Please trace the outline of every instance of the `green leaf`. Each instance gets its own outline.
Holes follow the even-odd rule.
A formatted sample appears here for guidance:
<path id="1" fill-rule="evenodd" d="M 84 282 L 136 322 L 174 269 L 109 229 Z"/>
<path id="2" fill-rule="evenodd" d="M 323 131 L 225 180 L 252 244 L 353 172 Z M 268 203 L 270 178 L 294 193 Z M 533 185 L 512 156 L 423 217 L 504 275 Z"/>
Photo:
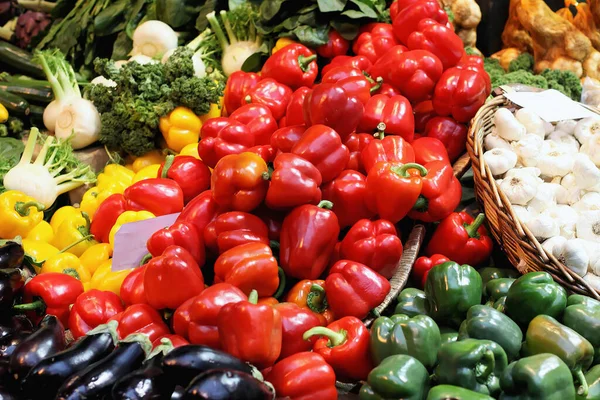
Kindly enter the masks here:
<path id="1" fill-rule="evenodd" d="M 283 5 L 287 0 L 267 0 L 263 1 L 260 7 L 260 14 L 262 19 L 266 21 L 270 21 L 278 14 L 281 9 Z"/>
<path id="2" fill-rule="evenodd" d="M 318 0 L 318 6 L 320 11 L 323 12 L 338 12 L 344 10 L 345 6 L 346 6 L 347 0 Z"/>
<path id="3" fill-rule="evenodd" d="M 360 27 L 355 23 L 338 20 L 331 21 L 331 25 L 344 39 L 349 40 L 353 40 L 357 37 Z"/>
<path id="4" fill-rule="evenodd" d="M 293 32 L 300 42 L 309 47 L 317 47 L 323 45 L 327 43 L 329 38 L 328 39 L 329 26 L 326 25 L 315 28 L 307 25 L 303 25 L 293 30 Z"/>
<path id="5" fill-rule="evenodd" d="M 199 11 L 201 6 L 197 5 L 197 2 L 182 0 L 156 0 L 156 9 L 157 15 L 161 21 L 169 25 L 173 28 L 178 28 L 183 26 L 190 22 Z"/>
<path id="6" fill-rule="evenodd" d="M 247 72 L 258 72 L 262 68 L 264 53 L 258 52 L 256 52 L 246 59 L 241 67 L 242 71 Z"/>
<path id="7" fill-rule="evenodd" d="M 127 23 L 127 12 L 129 6 L 130 8 L 129 0 L 121 0 L 112 4 L 97 15 L 94 21 L 94 33 L 98 36 L 107 36 L 119 32 L 124 29 Z"/>
<path id="8" fill-rule="evenodd" d="M 196 20 L 195 28 L 200 32 L 203 32 L 209 25 L 207 20 L 206 15 L 214 11 L 215 11 L 217 4 L 217 0 L 207 0 L 204 5 L 200 8 L 198 16 Z"/>
<path id="9" fill-rule="evenodd" d="M 0 162 L 10 164 L 16 164 L 20 159 L 22 153 L 24 149 L 24 143 L 20 140 L 13 138 L 5 137 L 0 139 Z"/>
<path id="10" fill-rule="evenodd" d="M 114 60 L 124 60 L 128 58 L 128 55 L 131 51 L 133 46 L 132 41 L 128 36 L 126 31 L 123 31 L 118 34 L 113 46 L 113 50 L 111 58 Z"/>
<path id="11" fill-rule="evenodd" d="M 362 13 L 364 17 L 375 19 L 377 19 L 377 14 L 376 10 L 375 5 L 371 0 L 350 0 L 351 2 L 357 6 Z M 347 15 L 346 13 L 342 13 L 342 15 Z"/>
<path id="12" fill-rule="evenodd" d="M 352 19 L 360 19 L 368 17 L 362 11 L 356 10 L 347 10 L 341 13 L 341 15 L 342 15 Z"/>

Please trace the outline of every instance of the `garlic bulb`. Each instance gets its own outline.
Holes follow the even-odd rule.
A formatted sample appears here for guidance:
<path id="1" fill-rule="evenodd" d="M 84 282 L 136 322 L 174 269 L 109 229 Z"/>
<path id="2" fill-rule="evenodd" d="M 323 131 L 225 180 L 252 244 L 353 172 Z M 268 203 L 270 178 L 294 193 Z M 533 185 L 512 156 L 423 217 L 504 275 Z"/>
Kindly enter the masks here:
<path id="1" fill-rule="evenodd" d="M 499 148 L 495 148 L 495 149 L 484 152 L 483 158 L 486 163 L 494 176 L 502 175 L 515 166 L 517 161 L 517 155 L 513 151 L 505 149 Z"/>
<path id="2" fill-rule="evenodd" d="M 542 154 L 538 157 L 536 167 L 540 169 L 542 175 L 548 177 L 563 176 L 572 171 L 573 163 L 574 161 L 571 153 L 565 150 L 553 141 L 545 141 L 542 150 Z"/>
<path id="3" fill-rule="evenodd" d="M 505 175 L 505 177 L 509 177 L 517 175 L 522 175 L 524 174 L 532 176 L 536 178 L 540 176 L 541 172 L 539 168 L 533 167 L 524 167 L 522 168 L 509 170 Z M 542 182 L 542 180 L 538 178 L 538 181 Z"/>
<path id="4" fill-rule="evenodd" d="M 580 152 L 587 155 L 593 161 L 596 166 L 600 167 L 600 135 L 595 135 L 586 142 L 580 147 Z"/>
<path id="5" fill-rule="evenodd" d="M 522 138 L 526 133 L 526 129 L 515 117 L 510 110 L 503 108 L 499 108 L 496 112 L 494 116 L 494 122 L 496 129 L 497 135 L 504 139 L 509 141 L 518 140 Z"/>
<path id="6" fill-rule="evenodd" d="M 556 236 L 560 235 L 560 229 L 558 221 L 550 216 L 546 214 L 539 214 L 531 218 L 526 225 L 534 236 L 540 240 L 542 240 Z"/>
<path id="7" fill-rule="evenodd" d="M 579 143 L 575 137 L 563 131 L 556 130 L 548 136 L 548 140 L 555 142 L 561 146 L 561 148 L 571 153 L 575 153 L 579 152 L 580 147 Z"/>
<path id="8" fill-rule="evenodd" d="M 542 247 L 547 253 L 555 255 L 555 250 L 558 254 L 559 253 L 561 252 L 564 246 L 567 241 L 567 239 L 561 236 L 555 236 L 546 240 L 542 243 L 541 244 Z"/>
<path id="9" fill-rule="evenodd" d="M 573 120 L 565 120 L 557 123 L 555 130 L 564 132 L 571 135 L 574 133 L 576 125 L 577 125 L 577 121 Z"/>
<path id="10" fill-rule="evenodd" d="M 518 160 L 525 166 L 530 167 L 535 167 L 537 161 L 537 157 L 540 153 L 540 150 L 543 144 L 543 140 L 540 136 L 533 134 L 526 134 L 521 140 L 515 141 L 511 143 L 513 150 L 518 156 Z"/>
<path id="11" fill-rule="evenodd" d="M 591 287 L 597 291 L 600 291 L 600 277 L 594 274 L 587 273 L 583 278 Z"/>
<path id="12" fill-rule="evenodd" d="M 547 209 L 542 212 L 557 220 L 559 224 L 560 232 L 560 236 L 565 237 L 563 238 L 571 239 L 576 237 L 576 224 L 579 218 L 578 214 L 572 207 L 565 205 L 557 205 Z"/>
<path id="13" fill-rule="evenodd" d="M 542 121 L 544 122 L 544 126 L 545 134 L 547 135 L 551 133 L 555 130 L 555 126 L 551 123 L 546 121 Z"/>
<path id="14" fill-rule="evenodd" d="M 568 268 L 580 276 L 584 276 L 587 272 L 590 259 L 583 242 L 581 239 L 572 239 L 568 240 L 560 236 L 555 236 L 545 241 L 542 245 L 546 252 L 550 253 Z"/>
<path id="15" fill-rule="evenodd" d="M 564 204 L 568 204 L 572 205 L 579 201 L 582 194 L 582 190 L 577 187 L 573 173 L 570 173 L 561 178 L 561 186 L 566 189 L 566 193 L 565 198 L 566 202 L 561 201 L 558 203 Z"/>
<path id="16" fill-rule="evenodd" d="M 540 183 L 538 178 L 531 174 L 523 173 L 522 174 L 516 173 L 520 170 L 514 170 L 517 171 L 509 177 L 505 178 L 500 185 L 500 188 L 512 204 L 521 205 L 526 205 L 530 200 L 534 198 L 537 192 L 537 188 Z"/>
<path id="17" fill-rule="evenodd" d="M 588 240 L 593 242 L 600 243 L 600 210 L 595 210 L 593 211 L 584 211 L 579 214 L 579 218 L 576 225 L 576 233 L 578 238 Z"/>
<path id="18" fill-rule="evenodd" d="M 591 137 L 600 133 L 600 117 L 591 117 L 580 120 L 576 125 L 574 130 L 574 134 L 577 139 L 581 144 L 585 144 Z"/>
<path id="19" fill-rule="evenodd" d="M 600 171 L 588 156 L 582 153 L 574 155 L 573 174 L 575 178 L 576 186 L 580 189 L 589 189 L 599 184 L 600 184 Z"/>
<path id="20" fill-rule="evenodd" d="M 541 213 L 547 209 L 556 206 L 557 204 L 556 198 L 557 186 L 560 187 L 560 185 L 549 183 L 544 182 L 538 185 L 536 194 L 527 204 L 528 209 L 533 210 L 538 213 Z"/>
<path id="21" fill-rule="evenodd" d="M 589 266 L 588 267 L 588 271 L 590 271 L 597 275 L 600 275 L 600 243 L 598 243 L 586 240 L 580 239 L 585 248 L 590 260 Z"/>
<path id="22" fill-rule="evenodd" d="M 586 192 L 580 199 L 580 200 L 573 204 L 573 208 L 579 213 L 590 211 L 596 211 L 600 210 L 600 193 L 594 192 Z"/>
<path id="23" fill-rule="evenodd" d="M 543 140 L 545 136 L 545 130 L 544 121 L 536 114 L 528 108 L 520 108 L 515 114 L 516 119 L 524 126 L 528 134 L 533 134 L 540 137 Z"/>
<path id="24" fill-rule="evenodd" d="M 486 135 L 483 142 L 484 142 L 484 146 L 486 150 L 492 150 L 496 148 L 502 148 L 513 151 L 512 150 L 512 148 L 509 142 L 503 139 L 496 134 L 495 133 L 491 133 L 491 134 Z"/>
<path id="25" fill-rule="evenodd" d="M 532 214 L 526 207 L 517 205 L 513 205 L 512 208 L 518 218 L 522 224 L 527 224 L 530 219 L 532 216 Z"/>

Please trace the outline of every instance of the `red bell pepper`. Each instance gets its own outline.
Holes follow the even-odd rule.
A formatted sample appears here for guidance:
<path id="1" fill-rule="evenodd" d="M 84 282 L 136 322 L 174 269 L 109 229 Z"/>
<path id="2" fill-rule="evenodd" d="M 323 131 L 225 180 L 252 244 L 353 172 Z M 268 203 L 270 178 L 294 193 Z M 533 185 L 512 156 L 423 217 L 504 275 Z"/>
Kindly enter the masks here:
<path id="1" fill-rule="evenodd" d="M 170 344 L 169 348 L 175 348 L 187 345 L 190 343 L 183 337 L 179 335 L 175 334 L 166 334 L 154 340 L 152 344 L 153 348 L 155 348 L 165 343 L 166 340 Z"/>
<path id="2" fill-rule="evenodd" d="M 432 161 L 423 166 L 428 170 L 427 174 L 423 179 L 423 185 L 419 198 L 408 215 L 410 218 L 420 220 L 426 222 L 434 222 L 442 220 L 452 213 L 459 205 L 462 195 L 462 188 L 459 180 L 455 177 L 452 166 L 446 161 Z"/>
<path id="3" fill-rule="evenodd" d="M 394 224 L 398 222 L 405 217 L 415 204 L 420 195 L 423 183 L 422 177 L 426 175 L 427 171 L 423 166 L 413 163 L 402 164 L 387 162 L 379 162 L 369 172 L 366 183 L 367 187 L 366 203 L 368 207 L 382 218 L 388 220 Z"/>
<path id="4" fill-rule="evenodd" d="M 380 87 L 375 93 L 376 94 L 381 94 L 390 97 L 398 95 L 401 95 L 400 91 L 391 85 L 390 85 L 386 83 L 382 83 Z"/>
<path id="5" fill-rule="evenodd" d="M 104 324 L 113 316 L 124 310 L 121 300 L 115 293 L 107 291 L 101 291 L 96 289 L 92 289 L 78 296 L 75 302 L 72 306 L 68 322 L 68 326 L 75 339 L 83 336 L 88 332 L 99 325 Z"/>
<path id="6" fill-rule="evenodd" d="M 272 306 L 279 304 L 280 304 L 278 300 L 274 297 L 263 297 L 258 299 L 257 304 L 263 304 L 267 305 Z"/>
<path id="7" fill-rule="evenodd" d="M 216 261 L 214 267 L 215 279 L 215 283 L 228 283 L 242 290 L 245 294 L 249 294 L 253 290 L 257 290 L 259 297 L 265 297 L 272 296 L 277 290 L 280 284 L 279 271 L 277 261 L 273 255 L 269 246 L 262 243 L 246 243 L 230 249 L 221 254 Z"/>
<path id="8" fill-rule="evenodd" d="M 368 58 L 373 64 L 392 47 L 399 44 L 394 36 L 393 28 L 391 24 L 381 23 L 371 23 L 362 27 L 358 36 L 355 40 L 352 47 L 353 52 L 358 55 L 362 55 Z"/>
<path id="9" fill-rule="evenodd" d="M 184 205 L 184 196 L 181 188 L 176 181 L 170 179 L 156 178 L 150 178 L 135 183 L 125 189 L 124 194 L 127 209 L 135 211 L 145 210 L 150 212 L 156 216 L 166 215 L 181 212 Z"/>
<path id="10" fill-rule="evenodd" d="M 393 21 L 396 17 L 400 11 L 414 3 L 421 1 L 422 0 L 394 0 L 390 6 L 390 19 Z"/>
<path id="11" fill-rule="evenodd" d="M 175 309 L 192 297 L 200 293 L 204 288 L 204 281 L 202 273 L 199 267 L 190 252 L 179 246 L 168 246 L 160 256 L 151 259 L 145 267 L 145 271 L 143 279 L 145 293 L 148 304 L 156 309 Z"/>
<path id="12" fill-rule="evenodd" d="M 269 208 L 276 209 L 288 209 L 307 204 L 318 204 L 321 200 L 321 191 L 320 186 L 322 182 L 321 174 L 317 168 L 308 161 L 294 154 L 287 153 L 283 153 L 275 158 L 273 165 L 274 170 L 271 175 L 269 188 L 266 196 L 265 203 Z"/>
<path id="13" fill-rule="evenodd" d="M 217 324 L 221 345 L 224 351 L 242 360 L 250 363 L 261 369 L 273 365 L 280 355 L 282 343 L 282 319 L 279 311 L 270 306 L 257 304 L 258 294 L 253 290 L 247 301 L 225 304 L 218 315 Z"/>
<path id="14" fill-rule="evenodd" d="M 422 137 L 415 140 L 411 143 L 413 149 L 415 153 L 415 162 L 422 165 L 426 164 L 433 161 L 442 161 L 449 164 L 450 162 L 447 150 L 444 145 L 439 139 L 432 137 Z"/>
<path id="15" fill-rule="evenodd" d="M 491 80 L 490 76 L 486 72 L 484 66 L 484 62 L 482 57 L 474 55 L 467 55 L 465 54 L 462 58 L 457 65 L 458 68 L 476 71 L 481 73 L 482 77 L 486 80 L 487 86 L 487 92 L 491 94 Z"/>
<path id="16" fill-rule="evenodd" d="M 328 35 L 328 41 L 326 44 L 322 45 L 317 48 L 317 53 L 322 57 L 329 59 L 339 56 L 345 55 L 348 51 L 350 45 L 349 41 L 343 38 L 338 32 L 333 29 L 330 29 Z"/>
<path id="17" fill-rule="evenodd" d="M 269 108 L 273 116 L 276 120 L 280 120 L 286 113 L 287 107 L 291 99 L 293 92 L 288 86 L 280 83 L 274 79 L 269 78 L 265 78 L 246 93 L 246 96 L 243 100 L 244 103 L 254 103 L 261 104 Z"/>
<path id="18" fill-rule="evenodd" d="M 308 47 L 298 43 L 293 43 L 286 46 L 270 56 L 262 67 L 261 74 L 262 78 L 271 78 L 295 90 L 303 86 L 312 87 L 318 73 L 318 69 L 316 61 L 317 55 L 312 52 Z"/>
<path id="19" fill-rule="evenodd" d="M 371 360 L 370 353 L 370 333 L 368 329 L 361 320 L 352 316 L 347 316 L 336 321 L 326 327 L 316 327 L 309 330 L 304 333 L 304 338 L 309 339 L 317 336 L 321 336 L 316 341 L 313 347 L 313 351 L 322 355 L 328 364 L 332 366 L 338 379 L 347 381 L 366 380 L 369 373 L 374 367 Z"/>
<path id="20" fill-rule="evenodd" d="M 42 320 L 43 316 L 47 314 L 56 316 L 64 326 L 68 325 L 70 311 L 70 307 L 83 292 L 84 290 L 82 283 L 77 279 L 69 275 L 61 273 L 45 273 L 32 277 L 25 285 L 23 291 L 23 304 L 13 305 L 13 309 L 18 312 L 26 312 L 29 319 L 35 324 Z"/>
<path id="21" fill-rule="evenodd" d="M 136 304 L 128 307 L 122 312 L 115 315 L 108 320 L 110 321 L 114 320 L 118 322 L 117 332 L 121 340 L 133 333 L 141 333 L 146 335 L 149 339 L 152 342 L 161 337 L 170 333 L 169 329 L 158 312 L 150 306 L 146 304 Z"/>
<path id="22" fill-rule="evenodd" d="M 365 76 L 361 70 L 355 68 L 342 66 L 329 70 L 328 73 L 323 76 L 322 83 L 336 83 L 344 89 L 348 95 L 355 97 L 364 105 L 368 102 L 371 97 L 371 94 L 377 91 L 380 87 L 381 83 L 381 79 L 377 82 L 373 81 L 370 77 Z"/>
<path id="23" fill-rule="evenodd" d="M 325 281 L 325 289 L 329 306 L 332 310 L 337 319 L 348 316 L 353 316 L 360 319 L 364 319 L 369 313 L 374 308 L 381 304 L 391 289 L 390 283 L 387 279 L 363 264 L 346 260 L 341 260 L 334 264 L 329 273 Z"/>
<path id="24" fill-rule="evenodd" d="M 451 162 L 456 161 L 465 151 L 468 130 L 466 126 L 449 117 L 433 117 L 427 124 L 424 133 L 427 137 L 439 139 L 444 144 Z"/>
<path id="25" fill-rule="evenodd" d="M 424 0 L 415 2 L 401 9 L 393 20 L 393 28 L 394 34 L 399 41 L 404 44 L 407 44 L 410 34 L 418 30 L 418 23 L 424 19 L 431 19 L 443 25 L 449 25 L 448 17 L 446 13 L 435 0 Z"/>
<path id="26" fill-rule="evenodd" d="M 242 100 L 246 97 L 246 92 L 255 87 L 262 78 L 256 73 L 249 73 L 241 71 L 236 71 L 228 77 L 226 86 L 224 92 L 224 105 L 228 115 L 232 113 L 244 104 Z"/>
<path id="27" fill-rule="evenodd" d="M 333 369 L 324 359 L 320 354 L 312 352 L 300 352 L 285 358 L 276 363 L 265 376 L 265 379 L 272 384 L 279 398 L 293 400 L 311 400 L 315 399 L 324 400 L 338 400 L 338 393 L 336 387 L 336 377 Z"/>
<path id="28" fill-rule="evenodd" d="M 311 89 L 305 86 L 299 88 L 293 93 L 290 101 L 287 107 L 286 112 L 286 117 L 285 126 L 289 126 L 300 125 L 304 126 L 305 122 L 303 112 L 303 107 L 304 101 L 308 93 L 310 93 Z"/>
<path id="29" fill-rule="evenodd" d="M 273 147 L 277 154 L 284 153 L 290 153 L 293 147 L 300 139 L 304 133 L 306 129 L 304 125 L 294 125 L 292 126 L 288 126 L 281 128 L 274 132 L 271 138 L 271 146 Z"/>
<path id="30" fill-rule="evenodd" d="M 426 252 L 428 256 L 435 254 L 443 254 L 450 258 L 454 262 L 476 266 L 484 262 L 490 257 L 493 247 L 493 243 L 483 223 L 485 220 L 485 216 L 482 212 L 475 219 L 465 212 L 453 213 L 441 221 L 434 233 L 427 247 Z"/>
<path id="31" fill-rule="evenodd" d="M 263 205 L 253 212 L 254 214 L 260 218 L 266 224 L 268 231 L 268 236 L 270 240 L 279 241 L 280 237 L 281 227 L 283 223 L 283 220 L 286 214 L 285 212 L 270 209 Z"/>
<path id="32" fill-rule="evenodd" d="M 416 104 L 413 108 L 414 115 L 415 121 L 415 132 L 424 133 L 427 122 L 436 116 L 431 99 Z"/>
<path id="33" fill-rule="evenodd" d="M 185 207 L 177 219 L 176 222 L 184 221 L 193 224 L 198 232 L 204 232 L 205 227 L 221 213 L 225 210 L 215 202 L 212 196 L 212 192 L 210 190 L 206 190 L 196 197 L 189 203 Z"/>
<path id="34" fill-rule="evenodd" d="M 237 211 L 242 211 L 249 212 L 258 207 L 263 201 L 266 195 L 268 188 L 268 182 L 265 178 L 268 174 L 268 169 L 264 160 L 259 156 L 253 153 L 246 152 L 239 154 L 224 156 L 215 167 L 212 174 L 211 181 L 211 189 L 214 200 L 222 206 Z"/>
<path id="35" fill-rule="evenodd" d="M 363 150 L 367 147 L 369 143 L 373 141 L 376 138 L 371 134 L 361 133 L 359 134 L 353 134 L 349 135 L 344 144 L 349 150 L 349 159 L 346 165 L 346 170 L 352 170 L 357 171 L 361 173 L 366 173 L 365 169 L 363 164 L 361 155 Z"/>
<path id="36" fill-rule="evenodd" d="M 221 254 L 226 251 L 237 246 L 251 242 L 257 242 L 269 245 L 268 229 L 265 223 L 257 216 L 243 212 L 228 212 L 218 216 L 215 220 L 208 224 L 205 229 L 203 234 L 205 247 L 215 254 Z"/>
<path id="37" fill-rule="evenodd" d="M 203 266 L 205 261 L 205 250 L 202 235 L 191 222 L 179 221 L 168 227 L 162 229 L 154 233 L 147 242 L 147 248 L 150 254 L 155 257 L 159 256 L 165 251 L 167 247 L 175 245 L 183 248 L 189 252 L 199 266 Z"/>
<path id="38" fill-rule="evenodd" d="M 343 170 L 347 164 L 349 157 L 349 153 L 348 149 L 343 143 L 339 135 L 331 128 L 324 125 L 315 125 L 307 129 L 304 134 L 291 150 L 291 153 L 301 157 L 313 164 L 321 174 L 323 184 L 336 178 Z"/>
<path id="39" fill-rule="evenodd" d="M 269 108 L 261 104 L 247 104 L 234 111 L 229 118 L 221 117 L 210 119 L 201 127 L 201 140 L 198 145 L 198 152 L 201 159 L 207 166 L 214 168 L 218 161 L 226 155 L 237 154 L 247 151 L 257 152 L 256 147 L 269 144 L 271 136 L 278 128 L 277 122 Z"/>
<path id="40" fill-rule="evenodd" d="M 340 246 L 340 259 L 354 261 L 365 265 L 387 278 L 391 278 L 397 269 L 403 250 L 402 243 L 393 224 L 386 220 L 381 219 L 376 221 L 372 221 L 367 219 L 362 219 L 355 223 L 343 239 Z"/>
<path id="41" fill-rule="evenodd" d="M 484 103 L 486 99 L 489 95 L 487 82 L 483 73 L 477 70 L 464 69 L 460 67 L 455 67 L 444 72 L 436 86 L 433 99 L 433 106 L 437 114 L 441 116 L 452 116 L 457 122 L 469 122 Z"/>
<path id="42" fill-rule="evenodd" d="M 191 156 L 177 156 L 169 155 L 161 165 L 157 174 L 157 178 L 167 178 L 172 179 L 179 184 L 183 192 L 184 198 L 184 202 L 187 203 L 202 192 L 210 187 L 210 171 L 206 165 L 201 161 Z"/>
<path id="43" fill-rule="evenodd" d="M 413 104 L 426 100 L 433 94 L 436 84 L 442 75 L 443 67 L 439 58 L 432 53 L 426 50 L 420 50 L 400 51 L 395 48 L 403 46 L 396 46 L 390 50 L 373 66 L 370 72 L 373 77 L 382 77 L 384 81 L 399 89 L 402 94 Z"/>
<path id="44" fill-rule="evenodd" d="M 207 288 L 199 295 L 194 297 L 189 309 L 189 316 L 190 320 L 188 330 L 189 338 L 192 343 L 204 345 L 217 349 L 221 348 L 217 324 L 218 316 L 223 306 L 230 303 L 236 303 L 248 300 L 247 296 L 239 289 L 227 283 L 217 283 Z"/>
<path id="45" fill-rule="evenodd" d="M 282 322 L 282 347 L 280 355 L 280 359 L 285 358 L 294 354 L 306 351 L 310 351 L 312 347 L 311 341 L 304 340 L 303 335 L 307 330 L 321 325 L 320 319 L 309 309 L 300 307 L 294 303 L 285 302 L 273 305 L 273 308 L 277 310 L 281 314 Z"/>
<path id="46" fill-rule="evenodd" d="M 109 235 L 111 230 L 119 216 L 127 210 L 125 198 L 122 194 L 117 193 L 109 196 L 101 203 L 94 214 L 90 227 L 90 231 L 94 236 L 96 240 L 105 243 L 109 243 Z"/>
<path id="47" fill-rule="evenodd" d="M 175 334 L 179 335 L 189 341 L 189 328 L 191 321 L 190 309 L 195 300 L 199 295 L 189 299 L 177 308 L 173 314 L 172 321 L 172 330 Z"/>
<path id="48" fill-rule="evenodd" d="M 429 272 L 434 266 L 450 261 L 446 256 L 439 254 L 434 254 L 430 257 L 422 256 L 418 258 L 415 262 L 411 273 L 415 280 L 421 284 L 421 288 L 425 287 L 424 286 Z"/>
<path id="49" fill-rule="evenodd" d="M 367 71 L 371 68 L 373 63 L 366 57 L 361 55 L 353 56 L 349 56 L 344 55 L 340 56 L 337 56 L 330 60 L 330 62 L 322 68 L 321 77 L 328 73 L 330 69 L 335 68 L 341 66 L 349 66 L 358 69 L 362 71 Z"/>
<path id="50" fill-rule="evenodd" d="M 287 294 L 286 301 L 297 305 L 302 308 L 308 309 L 316 315 L 320 321 L 320 325 L 325 326 L 334 321 L 335 317 L 333 313 L 328 307 L 324 290 L 325 280 L 301 280 L 292 287 Z"/>
<path id="51" fill-rule="evenodd" d="M 363 114 L 364 107 L 360 100 L 346 91 L 340 84 L 334 83 L 323 83 L 315 86 L 311 92 L 306 96 L 303 107 L 304 120 L 307 126 L 312 126 L 322 124 L 331 128 L 344 139 L 350 134 L 354 132 Z"/>
<path id="52" fill-rule="evenodd" d="M 461 59 L 465 54 L 464 45 L 460 37 L 455 33 L 453 29 L 448 27 L 444 24 L 441 24 L 434 20 L 426 18 L 418 22 L 417 26 L 417 30 L 411 33 L 407 40 L 407 45 L 409 49 L 414 50 L 420 49 L 429 51 L 437 56 L 442 63 L 444 70 L 456 66 Z"/>
<path id="53" fill-rule="evenodd" d="M 412 108 L 407 98 L 403 96 L 397 96 L 389 97 L 385 95 L 374 95 L 368 101 L 365 106 L 365 111 L 357 129 L 367 132 L 385 131 L 386 134 L 397 135 L 401 136 L 410 143 L 413 139 L 414 135 L 414 117 Z"/>
<path id="54" fill-rule="evenodd" d="M 280 250 L 280 264 L 287 275 L 300 279 L 317 279 L 327 267 L 340 231 L 338 220 L 335 214 L 330 209 L 333 203 L 323 200 L 318 206 L 310 205 L 305 205 L 295 208 L 284 220 L 281 233 Z"/>
<path id="55" fill-rule="evenodd" d="M 135 269 L 129 273 L 122 283 L 120 290 L 120 296 L 124 303 L 128 306 L 135 304 L 147 304 L 147 301 L 144 288 L 144 275 L 146 266 L 144 265 Z"/>
<path id="56" fill-rule="evenodd" d="M 379 162 L 383 161 L 403 164 L 415 162 L 415 155 L 412 146 L 400 136 L 385 136 L 383 139 L 375 140 L 368 144 L 362 152 L 361 157 L 364 166 L 367 173 Z"/>
<path id="57" fill-rule="evenodd" d="M 323 186 L 323 198 L 332 202 L 333 206 L 332 210 L 338 218 L 340 228 L 345 228 L 364 218 L 372 218 L 375 214 L 367 206 L 365 201 L 366 195 L 366 177 L 359 172 L 352 170 L 345 170 L 334 180 Z"/>

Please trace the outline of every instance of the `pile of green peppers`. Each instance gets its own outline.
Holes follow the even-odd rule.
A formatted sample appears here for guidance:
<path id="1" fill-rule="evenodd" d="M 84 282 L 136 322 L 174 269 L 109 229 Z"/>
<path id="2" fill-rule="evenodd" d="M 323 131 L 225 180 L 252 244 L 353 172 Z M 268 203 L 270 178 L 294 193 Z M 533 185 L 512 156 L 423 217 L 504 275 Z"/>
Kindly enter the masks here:
<path id="1" fill-rule="evenodd" d="M 534 272 L 521 276 L 514 270 L 488 267 L 478 271 L 468 265 L 447 262 L 431 268 L 423 290 L 408 287 L 399 294 L 394 315 L 378 317 L 371 327 L 370 346 L 371 356 L 375 366 L 362 386 L 359 395 L 361 400 L 406 399 L 500 400 L 600 400 L 600 301 L 581 295 L 570 295 L 545 272 Z"/>

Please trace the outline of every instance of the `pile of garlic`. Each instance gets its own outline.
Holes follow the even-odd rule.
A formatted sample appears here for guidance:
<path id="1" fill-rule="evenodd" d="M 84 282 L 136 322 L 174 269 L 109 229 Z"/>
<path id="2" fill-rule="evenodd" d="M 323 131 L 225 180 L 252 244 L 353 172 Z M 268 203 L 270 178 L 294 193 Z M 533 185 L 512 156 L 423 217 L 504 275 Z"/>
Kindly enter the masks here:
<path id="1" fill-rule="evenodd" d="M 552 254 L 570 269 L 581 276 L 595 289 L 600 290 L 600 168 L 600 116 L 586 119 L 561 121 L 555 125 L 544 121 L 529 109 L 523 108 L 513 113 L 505 108 L 500 108 L 494 115 L 494 130 L 484 138 L 485 152 L 483 156 L 499 187 L 510 201 L 517 216 L 540 242 L 545 250 Z"/>

